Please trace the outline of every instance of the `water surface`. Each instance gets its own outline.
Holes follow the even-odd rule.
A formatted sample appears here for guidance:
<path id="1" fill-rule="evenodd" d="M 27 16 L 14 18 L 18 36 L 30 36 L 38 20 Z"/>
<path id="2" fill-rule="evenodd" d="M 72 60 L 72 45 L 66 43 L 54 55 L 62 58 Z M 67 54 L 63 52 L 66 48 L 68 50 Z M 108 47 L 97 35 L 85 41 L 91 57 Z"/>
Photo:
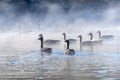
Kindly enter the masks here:
<path id="1" fill-rule="evenodd" d="M 32 36 L 31 34 L 31 38 L 33 38 L 33 40 L 28 39 L 30 38 L 25 39 L 20 36 L 16 39 L 15 37 L 17 36 L 12 36 L 8 38 L 2 38 L 0 44 L 0 79 L 8 79 L 15 80 L 19 79 L 26 80 L 119 80 L 120 78 L 119 76 L 120 72 L 120 48 L 119 50 L 120 44 L 117 42 L 119 42 L 119 38 L 116 38 L 111 40 L 107 40 L 105 41 L 101 44 L 99 44 L 91 46 L 83 46 L 82 51 L 81 51 L 79 46 L 79 42 L 72 44 L 70 47 L 75 49 L 76 54 L 71 56 L 69 55 L 65 55 L 64 52 L 64 44 L 50 45 L 44 45 L 50 47 L 54 48 L 53 49 L 53 51 L 51 54 L 45 53 L 41 53 L 39 49 L 40 49 L 39 46 L 40 46 L 39 41 L 36 40 L 36 36 Z"/>

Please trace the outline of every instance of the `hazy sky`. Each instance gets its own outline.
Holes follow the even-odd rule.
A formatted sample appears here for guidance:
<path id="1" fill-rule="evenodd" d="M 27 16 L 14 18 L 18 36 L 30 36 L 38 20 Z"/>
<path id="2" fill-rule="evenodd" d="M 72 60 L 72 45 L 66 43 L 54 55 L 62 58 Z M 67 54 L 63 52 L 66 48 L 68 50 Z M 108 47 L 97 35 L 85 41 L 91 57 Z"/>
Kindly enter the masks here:
<path id="1" fill-rule="evenodd" d="M 118 27 L 120 19 L 119 14 L 120 11 L 119 6 L 119 2 L 116 3 L 112 0 L 108 2 L 108 0 L 100 0 L 99 2 L 96 0 L 56 0 L 5 0 L 1 1 L 0 2 L 0 27 L 1 31 L 7 31 L 9 30 L 14 31 L 18 31 L 19 28 L 24 31 L 43 29 L 56 29 L 56 26 L 58 30 L 64 28 L 69 27 L 66 29 L 77 28 L 81 29 L 84 27 L 97 27 L 95 28 L 101 27 L 105 27 L 116 26 Z M 114 1 L 118 1 L 119 0 L 114 0 Z"/>

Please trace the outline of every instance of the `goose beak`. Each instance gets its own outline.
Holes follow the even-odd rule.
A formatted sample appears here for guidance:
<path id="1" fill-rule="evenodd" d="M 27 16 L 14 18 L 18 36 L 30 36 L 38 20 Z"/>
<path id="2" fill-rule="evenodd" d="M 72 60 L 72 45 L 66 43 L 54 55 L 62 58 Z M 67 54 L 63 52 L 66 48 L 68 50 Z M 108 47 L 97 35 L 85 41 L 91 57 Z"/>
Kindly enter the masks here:
<path id="1" fill-rule="evenodd" d="M 36 39 L 38 40 L 42 39 L 40 38 Z"/>
<path id="2" fill-rule="evenodd" d="M 80 38 L 80 36 L 77 37 Z"/>
<path id="3" fill-rule="evenodd" d="M 63 41 L 66 42 L 68 42 L 68 40 Z"/>
<path id="4" fill-rule="evenodd" d="M 65 33 L 62 33 L 62 35 L 65 35 Z"/>
<path id="5" fill-rule="evenodd" d="M 63 41 L 66 42 L 66 41 L 67 40 Z"/>
<path id="6" fill-rule="evenodd" d="M 82 36 L 80 35 L 78 35 L 78 38 Z"/>

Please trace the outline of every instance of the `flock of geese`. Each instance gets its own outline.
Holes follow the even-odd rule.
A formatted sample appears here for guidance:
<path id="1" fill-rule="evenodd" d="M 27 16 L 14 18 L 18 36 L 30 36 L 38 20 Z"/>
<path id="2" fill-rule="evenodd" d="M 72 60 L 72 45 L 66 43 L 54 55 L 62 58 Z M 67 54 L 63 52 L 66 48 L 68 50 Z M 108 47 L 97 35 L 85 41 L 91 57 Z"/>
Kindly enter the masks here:
<path id="1" fill-rule="evenodd" d="M 95 44 L 102 43 L 104 39 L 111 39 L 115 37 L 112 35 L 101 35 L 101 31 L 97 31 L 99 38 L 98 40 L 93 40 L 93 34 L 91 33 L 87 34 L 90 36 L 90 40 L 86 41 L 83 41 L 82 39 L 82 35 L 80 35 L 78 36 L 80 40 L 80 46 L 85 45 L 91 45 Z M 41 52 L 51 53 L 52 52 L 52 48 L 46 47 L 44 47 L 44 43 L 47 43 L 54 44 L 58 43 L 62 40 L 55 40 L 49 39 L 44 41 L 43 35 L 41 34 L 39 34 L 39 36 L 38 40 L 40 40 L 41 44 L 40 48 L 41 46 Z M 67 40 L 66 35 L 67 34 L 63 33 L 64 38 L 64 42 L 67 44 L 66 48 L 64 52 L 66 54 L 72 55 L 75 54 L 75 50 L 74 49 L 70 49 L 69 47 L 70 43 L 76 42 L 78 40 L 76 39 L 68 39 Z"/>

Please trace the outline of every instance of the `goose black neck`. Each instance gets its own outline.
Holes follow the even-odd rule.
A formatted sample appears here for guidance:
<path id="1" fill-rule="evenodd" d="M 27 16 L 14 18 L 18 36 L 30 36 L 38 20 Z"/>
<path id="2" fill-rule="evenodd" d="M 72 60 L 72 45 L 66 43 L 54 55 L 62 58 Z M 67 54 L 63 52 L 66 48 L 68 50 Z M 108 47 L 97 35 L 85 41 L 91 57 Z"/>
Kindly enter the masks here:
<path id="1" fill-rule="evenodd" d="M 66 40 L 66 34 L 64 32 L 63 36 L 64 34 L 64 40 Z"/>
<path id="2" fill-rule="evenodd" d="M 69 41 L 67 41 L 67 49 L 69 49 Z"/>
<path id="3" fill-rule="evenodd" d="M 43 48 L 43 37 L 41 37 L 41 48 Z"/>
<path id="4" fill-rule="evenodd" d="M 93 40 L 93 34 L 91 32 L 90 36 L 90 40 Z"/>
<path id="5" fill-rule="evenodd" d="M 80 40 L 80 45 L 82 42 L 82 36 L 79 36 Z"/>
<path id="6" fill-rule="evenodd" d="M 101 32 L 99 30 L 99 40 L 101 37 Z"/>

